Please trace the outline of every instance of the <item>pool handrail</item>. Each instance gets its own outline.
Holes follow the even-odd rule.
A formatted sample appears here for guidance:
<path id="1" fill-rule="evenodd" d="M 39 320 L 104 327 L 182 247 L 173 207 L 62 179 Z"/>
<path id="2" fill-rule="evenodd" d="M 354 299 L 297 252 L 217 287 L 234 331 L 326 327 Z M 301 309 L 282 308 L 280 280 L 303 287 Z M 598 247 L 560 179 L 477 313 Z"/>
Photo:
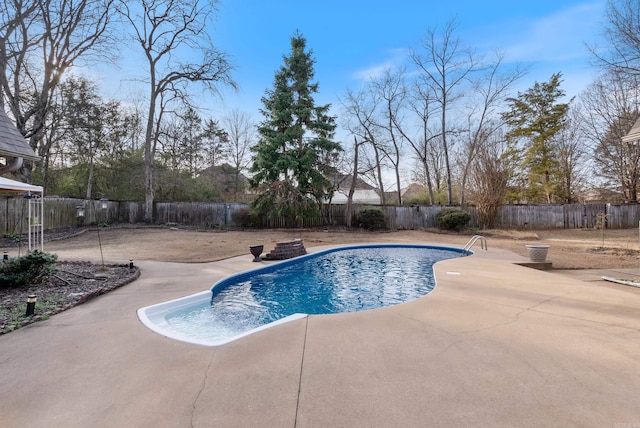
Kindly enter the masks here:
<path id="1" fill-rule="evenodd" d="M 468 253 L 469 253 L 474 244 L 478 241 L 480 241 L 481 249 L 485 251 L 488 251 L 488 247 L 487 245 L 486 238 L 480 235 L 474 235 L 467 243 L 462 249 Z"/>

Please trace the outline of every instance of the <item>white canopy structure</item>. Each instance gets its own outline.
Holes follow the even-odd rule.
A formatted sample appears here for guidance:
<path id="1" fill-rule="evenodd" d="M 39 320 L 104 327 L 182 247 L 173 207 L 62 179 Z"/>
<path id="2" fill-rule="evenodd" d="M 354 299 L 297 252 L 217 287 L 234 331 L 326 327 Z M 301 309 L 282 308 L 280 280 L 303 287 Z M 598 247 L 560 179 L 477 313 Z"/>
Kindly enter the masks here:
<path id="1" fill-rule="evenodd" d="M 37 186 L 24 183 L 2 177 L 0 177 L 0 193 L 38 193 L 42 196 L 43 190 L 42 186 Z"/>
<path id="2" fill-rule="evenodd" d="M 0 164 L 0 175 L 18 170 L 22 165 L 23 159 L 34 161 L 40 160 L 27 141 L 4 111 L 0 108 L 0 158 L 5 158 L 4 165 Z M 43 195 L 43 188 L 9 179 L 0 177 L 0 193 L 26 194 L 29 199 L 28 222 L 28 242 L 30 251 L 38 244 L 41 251 L 43 247 L 43 216 L 44 212 Z"/>
<path id="3" fill-rule="evenodd" d="M 44 216 L 43 189 L 41 186 L 37 186 L 24 183 L 2 177 L 0 177 L 0 194 L 4 193 L 19 194 L 25 194 L 29 198 L 28 209 L 28 247 L 29 251 L 36 249 L 43 251 L 43 220 Z"/>

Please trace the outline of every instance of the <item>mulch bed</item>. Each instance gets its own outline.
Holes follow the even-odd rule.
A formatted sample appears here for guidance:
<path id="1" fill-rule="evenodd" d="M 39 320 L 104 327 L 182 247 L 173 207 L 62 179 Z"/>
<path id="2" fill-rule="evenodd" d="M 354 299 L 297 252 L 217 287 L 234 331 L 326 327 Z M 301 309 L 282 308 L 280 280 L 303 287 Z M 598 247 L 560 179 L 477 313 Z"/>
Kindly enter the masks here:
<path id="1" fill-rule="evenodd" d="M 122 265 L 104 265 L 85 262 L 58 262 L 55 266 L 56 272 L 48 278 L 45 282 L 18 288 L 0 288 L 0 335 L 11 332 L 18 328 L 40 320 L 48 319 L 52 315 L 63 311 L 131 282 L 139 277 L 140 271 L 136 266 Z M 27 299 L 28 295 L 35 295 L 37 299 L 34 315 L 25 317 Z"/>

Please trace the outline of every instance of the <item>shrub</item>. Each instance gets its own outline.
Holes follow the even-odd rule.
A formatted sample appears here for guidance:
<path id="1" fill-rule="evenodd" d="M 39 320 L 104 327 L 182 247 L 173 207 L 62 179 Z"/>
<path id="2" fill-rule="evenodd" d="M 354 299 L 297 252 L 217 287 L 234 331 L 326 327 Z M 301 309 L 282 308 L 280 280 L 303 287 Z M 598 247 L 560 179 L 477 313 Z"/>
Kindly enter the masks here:
<path id="1" fill-rule="evenodd" d="M 460 209 L 456 208 L 444 208 L 437 213 L 436 218 L 439 228 L 447 230 L 461 230 L 465 228 L 468 224 L 470 220 L 470 215 L 464 211 Z"/>
<path id="2" fill-rule="evenodd" d="M 231 213 L 231 217 L 233 222 L 236 226 L 243 227 L 254 227 L 257 223 L 256 218 L 256 214 L 251 210 L 247 208 L 241 208 Z"/>
<path id="3" fill-rule="evenodd" d="M 354 215 L 354 224 L 358 227 L 363 228 L 367 230 L 377 230 L 385 228 L 385 216 L 383 211 L 377 208 L 365 208 Z"/>
<path id="4" fill-rule="evenodd" d="M 53 266 L 57 260 L 57 255 L 43 252 L 36 250 L 26 255 L 11 259 L 6 262 L 0 263 L 0 288 L 6 288 L 23 286 L 44 281 L 54 272 Z"/>

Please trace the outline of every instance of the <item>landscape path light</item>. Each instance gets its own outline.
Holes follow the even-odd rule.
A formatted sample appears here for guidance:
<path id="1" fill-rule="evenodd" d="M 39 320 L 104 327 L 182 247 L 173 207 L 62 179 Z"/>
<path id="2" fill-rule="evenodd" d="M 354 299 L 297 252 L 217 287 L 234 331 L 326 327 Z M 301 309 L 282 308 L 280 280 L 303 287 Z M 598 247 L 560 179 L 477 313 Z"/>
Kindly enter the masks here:
<path id="1" fill-rule="evenodd" d="M 35 294 L 32 294 L 28 296 L 25 316 L 29 316 L 33 315 L 35 311 L 35 307 L 37 299 Z"/>
<path id="2" fill-rule="evenodd" d="M 85 207 L 82 203 L 82 205 L 77 205 L 76 208 L 76 213 L 77 225 L 78 227 L 83 225 L 84 223 L 85 211 Z"/>

